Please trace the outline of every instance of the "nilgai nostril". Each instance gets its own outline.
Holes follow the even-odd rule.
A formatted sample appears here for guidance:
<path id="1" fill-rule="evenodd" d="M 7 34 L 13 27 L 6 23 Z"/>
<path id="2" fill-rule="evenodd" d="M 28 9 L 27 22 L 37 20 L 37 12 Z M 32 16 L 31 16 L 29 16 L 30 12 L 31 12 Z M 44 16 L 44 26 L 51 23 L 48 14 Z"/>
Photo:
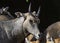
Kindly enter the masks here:
<path id="1" fill-rule="evenodd" d="M 43 37 L 43 33 L 41 33 L 38 35 L 40 39 Z"/>
<path id="2" fill-rule="evenodd" d="M 41 37 L 41 34 L 37 35 L 40 37 Z"/>

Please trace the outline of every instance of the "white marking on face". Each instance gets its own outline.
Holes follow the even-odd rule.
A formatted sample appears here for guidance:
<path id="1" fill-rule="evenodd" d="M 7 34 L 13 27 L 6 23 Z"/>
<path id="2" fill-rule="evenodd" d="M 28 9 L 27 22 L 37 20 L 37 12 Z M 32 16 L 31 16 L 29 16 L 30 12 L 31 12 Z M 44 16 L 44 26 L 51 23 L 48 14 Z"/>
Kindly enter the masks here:
<path id="1" fill-rule="evenodd" d="M 52 41 L 49 43 L 54 43 L 52 36 L 50 39 Z"/>
<path id="2" fill-rule="evenodd" d="M 39 39 L 39 35 L 37 33 L 35 36 L 36 39 Z"/>
<path id="3" fill-rule="evenodd" d="M 54 43 L 53 38 L 51 37 L 50 36 L 48 32 L 46 36 L 46 41 L 47 41 L 47 43 Z M 49 38 L 50 37 L 50 38 Z"/>
<path id="4" fill-rule="evenodd" d="M 25 43 L 30 43 L 30 42 L 26 37 L 25 39 Z"/>
<path id="5" fill-rule="evenodd" d="M 49 33 L 47 33 L 46 38 L 47 40 L 49 37 Z"/>

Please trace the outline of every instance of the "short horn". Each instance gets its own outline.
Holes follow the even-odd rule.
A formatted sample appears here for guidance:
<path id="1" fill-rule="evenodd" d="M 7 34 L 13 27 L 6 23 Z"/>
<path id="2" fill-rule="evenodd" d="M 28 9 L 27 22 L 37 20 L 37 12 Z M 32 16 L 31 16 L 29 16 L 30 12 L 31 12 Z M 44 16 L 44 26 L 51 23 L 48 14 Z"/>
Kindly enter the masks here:
<path id="1" fill-rule="evenodd" d="M 40 11 L 40 7 L 39 6 L 36 16 L 39 16 Z"/>
<path id="2" fill-rule="evenodd" d="M 31 2 L 29 5 L 28 12 L 31 12 Z"/>

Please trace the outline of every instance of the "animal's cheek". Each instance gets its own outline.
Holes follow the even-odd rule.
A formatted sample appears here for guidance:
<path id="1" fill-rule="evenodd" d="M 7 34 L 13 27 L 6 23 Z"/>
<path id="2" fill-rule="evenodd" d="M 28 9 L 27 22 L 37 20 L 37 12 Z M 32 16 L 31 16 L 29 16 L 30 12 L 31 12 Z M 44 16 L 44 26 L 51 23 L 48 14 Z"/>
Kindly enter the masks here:
<path id="1" fill-rule="evenodd" d="M 23 27 L 27 27 L 28 25 L 26 24 L 29 24 L 25 22 L 24 24 L 23 22 Z"/>

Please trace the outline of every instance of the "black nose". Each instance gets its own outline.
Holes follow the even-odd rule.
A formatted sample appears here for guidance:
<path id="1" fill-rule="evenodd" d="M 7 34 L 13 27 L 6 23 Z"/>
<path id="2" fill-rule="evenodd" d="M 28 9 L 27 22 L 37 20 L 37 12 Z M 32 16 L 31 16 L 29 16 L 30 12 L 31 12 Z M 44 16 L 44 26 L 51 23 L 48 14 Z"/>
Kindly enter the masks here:
<path id="1" fill-rule="evenodd" d="M 42 34 L 37 35 L 40 37 L 41 35 Z"/>
<path id="2" fill-rule="evenodd" d="M 41 38 L 43 34 L 41 32 L 39 35 L 39 38 Z"/>

